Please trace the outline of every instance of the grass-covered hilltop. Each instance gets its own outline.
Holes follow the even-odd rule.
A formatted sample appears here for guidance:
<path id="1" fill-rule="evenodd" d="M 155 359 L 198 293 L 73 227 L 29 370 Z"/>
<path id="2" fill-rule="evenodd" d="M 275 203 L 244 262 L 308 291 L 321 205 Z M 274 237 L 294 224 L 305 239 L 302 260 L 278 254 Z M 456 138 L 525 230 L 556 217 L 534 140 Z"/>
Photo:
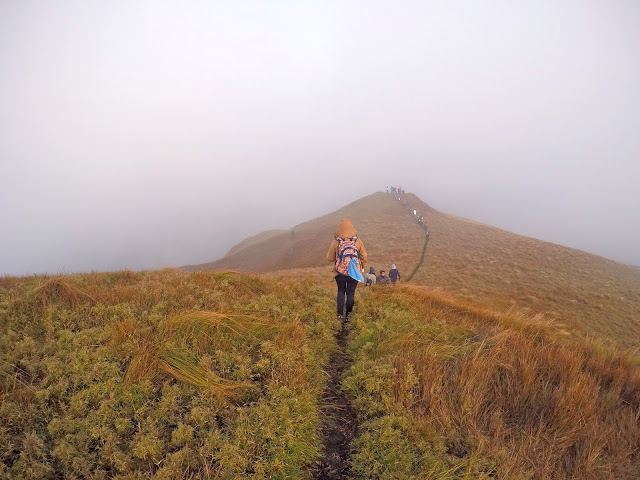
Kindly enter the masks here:
<path id="1" fill-rule="evenodd" d="M 599 257 L 438 212 L 410 193 L 403 196 L 406 206 L 389 194 L 375 193 L 327 215 L 284 231 L 273 230 L 241 242 L 220 260 L 199 266 L 144 272 L 129 271 L 58 276 L 0 277 L 0 478 L 33 479 L 359 478 L 369 479 L 638 479 L 640 470 L 640 270 Z M 338 222 L 346 217 L 352 220 L 376 270 L 396 264 L 406 280 L 395 286 L 358 287 L 353 320 L 344 330 L 335 318 L 335 282 L 325 256 Z M 425 250 L 425 232 L 413 215 L 414 208 L 425 218 L 431 233 Z"/>

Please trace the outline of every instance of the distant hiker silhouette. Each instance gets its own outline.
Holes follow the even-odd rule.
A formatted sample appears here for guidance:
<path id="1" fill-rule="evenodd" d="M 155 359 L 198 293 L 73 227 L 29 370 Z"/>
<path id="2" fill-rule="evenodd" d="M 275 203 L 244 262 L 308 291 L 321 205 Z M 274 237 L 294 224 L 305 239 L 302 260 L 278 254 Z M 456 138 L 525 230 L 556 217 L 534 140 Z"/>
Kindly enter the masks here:
<path id="1" fill-rule="evenodd" d="M 337 315 L 339 320 L 348 322 L 354 305 L 357 284 L 364 281 L 361 271 L 365 268 L 367 261 L 367 255 L 363 242 L 357 237 L 357 233 L 350 220 L 343 219 L 334 235 L 334 239 L 331 244 L 327 256 L 327 260 L 334 263 L 335 278 L 338 290 L 337 295 Z"/>
<path id="2" fill-rule="evenodd" d="M 395 284 L 401 277 L 399 272 L 395 264 L 392 264 L 391 269 L 389 272 L 389 277 L 392 283 Z"/>

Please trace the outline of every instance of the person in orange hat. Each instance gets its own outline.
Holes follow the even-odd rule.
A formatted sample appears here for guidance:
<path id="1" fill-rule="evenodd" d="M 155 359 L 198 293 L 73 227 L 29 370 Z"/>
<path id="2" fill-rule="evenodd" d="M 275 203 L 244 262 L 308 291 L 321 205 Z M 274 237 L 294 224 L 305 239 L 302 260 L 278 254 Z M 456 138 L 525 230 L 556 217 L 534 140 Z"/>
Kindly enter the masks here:
<path id="1" fill-rule="evenodd" d="M 335 280 L 338 288 L 337 297 L 337 316 L 340 321 L 348 322 L 355 302 L 355 292 L 359 281 L 363 281 L 362 272 L 366 266 L 367 260 L 367 253 L 363 243 L 358 237 L 357 233 L 350 220 L 344 218 L 334 234 L 334 238 L 327 254 L 327 260 L 334 263 Z"/>

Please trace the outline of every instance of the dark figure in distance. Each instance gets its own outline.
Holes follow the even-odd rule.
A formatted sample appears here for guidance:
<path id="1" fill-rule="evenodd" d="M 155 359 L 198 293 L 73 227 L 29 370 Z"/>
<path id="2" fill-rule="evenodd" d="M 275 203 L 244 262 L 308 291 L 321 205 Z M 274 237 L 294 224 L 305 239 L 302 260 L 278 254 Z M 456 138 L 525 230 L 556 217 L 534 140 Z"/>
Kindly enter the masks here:
<path id="1" fill-rule="evenodd" d="M 392 283 L 395 284 L 401 277 L 399 272 L 395 264 L 392 264 L 391 270 L 389 272 L 389 277 Z"/>

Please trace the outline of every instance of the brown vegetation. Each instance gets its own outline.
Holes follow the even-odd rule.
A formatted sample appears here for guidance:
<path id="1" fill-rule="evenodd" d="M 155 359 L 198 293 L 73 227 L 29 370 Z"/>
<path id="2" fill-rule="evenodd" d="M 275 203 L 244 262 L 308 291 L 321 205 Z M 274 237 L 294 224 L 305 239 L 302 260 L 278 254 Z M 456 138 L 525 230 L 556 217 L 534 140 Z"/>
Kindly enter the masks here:
<path id="1" fill-rule="evenodd" d="M 329 295 L 308 282 L 262 279 L 233 272 L 194 273 L 167 270 L 152 272 L 121 272 L 53 277 L 5 278 L 0 289 L 0 478 L 264 478 L 305 478 L 320 452 L 320 422 L 318 405 L 324 382 L 322 368 L 333 348 L 334 317 Z"/>
<path id="2" fill-rule="evenodd" d="M 401 287 L 374 291 L 358 314 L 356 337 L 352 349 L 358 361 L 347 380 L 363 419 L 363 432 L 359 440 L 356 469 L 364 476 L 379 478 L 398 478 L 413 475 L 423 478 L 502 478 L 509 479 L 538 478 L 601 478 L 634 479 L 640 476 L 639 446 L 640 442 L 640 358 L 630 353 L 575 341 L 565 335 L 553 322 L 457 306 L 449 297 L 423 287 Z M 385 447 L 385 438 L 397 438 L 383 462 L 372 461 L 371 453 Z M 394 461 L 403 465 L 389 470 Z"/>

